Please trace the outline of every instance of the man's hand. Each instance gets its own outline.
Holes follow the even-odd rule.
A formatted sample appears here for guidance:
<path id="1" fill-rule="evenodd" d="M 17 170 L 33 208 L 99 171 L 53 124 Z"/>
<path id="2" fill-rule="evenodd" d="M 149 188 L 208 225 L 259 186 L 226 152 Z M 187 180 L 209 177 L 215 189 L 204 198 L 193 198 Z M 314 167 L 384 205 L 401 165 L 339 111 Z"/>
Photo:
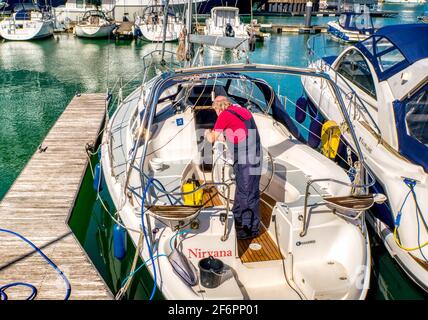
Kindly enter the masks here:
<path id="1" fill-rule="evenodd" d="M 207 138 L 208 136 L 212 131 L 212 129 L 206 129 L 204 133 L 204 137 Z"/>
<path id="2" fill-rule="evenodd" d="M 211 143 L 213 143 L 220 137 L 221 133 L 216 131 L 214 131 L 210 129 L 206 129 L 204 133 L 205 138 Z"/>

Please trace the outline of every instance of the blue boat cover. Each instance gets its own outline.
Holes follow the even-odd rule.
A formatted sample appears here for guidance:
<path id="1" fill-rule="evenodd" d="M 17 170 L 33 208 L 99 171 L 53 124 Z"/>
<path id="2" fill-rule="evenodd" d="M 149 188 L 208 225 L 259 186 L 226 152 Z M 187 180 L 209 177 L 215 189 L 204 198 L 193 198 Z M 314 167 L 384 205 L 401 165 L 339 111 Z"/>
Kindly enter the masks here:
<path id="1" fill-rule="evenodd" d="M 425 144 L 428 136 L 428 123 L 423 120 L 428 108 L 428 101 L 421 99 L 418 104 L 414 104 L 413 97 L 411 97 L 403 101 L 399 101 L 397 100 L 393 102 L 393 106 L 397 130 L 397 134 L 399 145 L 399 152 L 401 154 L 412 162 L 423 167 L 428 174 L 428 144 Z M 414 134 L 410 135 L 408 132 L 409 125 L 405 122 L 407 117 L 412 115 L 422 119 L 412 124 L 413 131 L 417 131 L 417 135 L 421 137 L 419 140 L 415 138 Z M 413 96 L 418 96 L 423 92 L 428 92 L 428 84 L 418 92 Z M 407 111 L 412 108 L 411 112 Z"/>
<path id="2" fill-rule="evenodd" d="M 366 56 L 373 66 L 380 81 L 386 80 L 417 61 L 428 57 L 428 24 L 405 24 L 401 25 L 392 25 L 381 28 L 373 35 L 369 38 L 354 45 Z M 404 58 L 402 61 L 385 70 L 379 65 L 379 60 L 382 60 L 381 56 L 389 53 L 397 48 Z M 382 51 L 377 45 L 382 39 L 386 39 L 393 45 L 390 49 Z M 373 45 L 374 50 L 370 49 Z"/>

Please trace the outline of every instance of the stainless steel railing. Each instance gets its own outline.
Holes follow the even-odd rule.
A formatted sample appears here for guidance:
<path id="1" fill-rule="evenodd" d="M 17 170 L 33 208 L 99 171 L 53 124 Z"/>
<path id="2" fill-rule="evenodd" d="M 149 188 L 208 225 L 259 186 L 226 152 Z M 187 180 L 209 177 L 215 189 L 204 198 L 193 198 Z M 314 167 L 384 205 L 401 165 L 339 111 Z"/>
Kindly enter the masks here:
<path id="1" fill-rule="evenodd" d="M 227 188 L 226 207 L 225 205 L 226 212 L 226 216 L 224 224 L 224 230 L 223 234 L 221 238 L 222 241 L 226 241 L 228 238 L 228 221 L 230 210 L 230 188 L 231 184 L 228 184 L 220 182 L 204 182 L 203 184 L 193 190 L 186 192 L 172 192 L 161 189 L 156 186 L 157 185 L 152 184 L 157 191 L 162 193 L 166 195 L 175 196 L 181 196 L 190 195 L 195 193 L 202 189 L 204 189 L 209 186 L 214 187 L 220 186 L 224 186 Z M 129 188 L 127 189 L 133 192 L 132 188 L 127 187 Z"/>
<path id="2" fill-rule="evenodd" d="M 367 189 L 375 184 L 375 179 L 369 174 L 371 178 L 371 182 L 363 184 L 358 184 L 350 183 L 331 178 L 315 179 L 307 181 L 306 189 L 305 194 L 304 208 L 303 217 L 303 223 L 302 230 L 300 234 L 301 237 L 304 237 L 307 233 L 308 228 L 309 224 L 309 218 L 311 213 L 308 214 L 308 199 L 310 194 L 309 189 L 311 186 L 322 198 L 322 196 L 318 191 L 313 185 L 314 183 L 321 182 L 331 182 L 336 183 L 347 186 L 357 189 L 358 188 L 362 188 Z"/>

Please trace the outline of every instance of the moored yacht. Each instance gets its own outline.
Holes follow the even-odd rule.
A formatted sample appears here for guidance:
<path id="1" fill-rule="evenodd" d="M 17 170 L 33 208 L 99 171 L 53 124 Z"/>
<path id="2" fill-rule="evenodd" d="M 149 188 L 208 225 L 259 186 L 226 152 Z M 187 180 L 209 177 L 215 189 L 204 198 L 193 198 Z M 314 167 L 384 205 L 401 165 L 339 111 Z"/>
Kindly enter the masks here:
<path id="1" fill-rule="evenodd" d="M 116 27 L 116 24 L 107 17 L 103 11 L 97 10 L 88 10 L 83 16 L 81 20 L 77 24 L 74 29 L 74 32 L 76 36 L 84 38 L 104 38 L 109 37 L 112 32 Z"/>
<path id="2" fill-rule="evenodd" d="M 151 6 L 147 6 L 144 10 L 142 16 L 138 16 L 135 21 L 135 28 L 134 35 L 151 42 L 160 42 L 164 40 L 164 27 L 166 23 L 165 41 L 169 42 L 178 40 L 180 34 L 184 27 L 184 22 L 182 18 L 177 16 L 171 7 L 168 7 L 165 12 L 165 5 L 153 5 Z"/>
<path id="3" fill-rule="evenodd" d="M 374 32 L 374 28 L 372 20 L 369 12 L 364 13 L 352 12 L 343 12 L 337 21 L 329 21 L 327 24 L 327 31 L 330 36 L 334 39 L 340 41 L 349 43 L 361 41 L 369 37 Z"/>
<path id="4" fill-rule="evenodd" d="M 0 22 L 0 36 L 7 40 L 21 41 L 45 38 L 52 36 L 54 31 L 54 21 L 51 15 L 47 12 L 43 12 L 35 7 L 29 10 L 24 9 L 14 12 L 11 17 L 7 18 Z"/>
<path id="5" fill-rule="evenodd" d="M 310 65 L 328 73 L 337 82 L 352 117 L 352 124 L 360 142 L 368 166 L 373 173 L 377 181 L 373 189 L 388 196 L 388 202 L 380 206 L 376 205 L 370 219 L 389 252 L 404 270 L 419 286 L 428 292 L 428 84 L 427 80 L 428 60 L 428 26 L 424 24 L 385 26 L 369 38 L 346 49 L 338 56 L 325 57 Z M 343 126 L 343 118 L 330 86 L 316 78 L 305 77 L 302 82 L 311 106 L 318 110 L 320 118 L 336 122 L 344 142 L 354 150 L 355 144 L 351 140 L 347 126 Z"/>
<path id="6" fill-rule="evenodd" d="M 293 123 L 273 88 L 260 77 L 264 74 L 325 76 L 307 69 L 252 64 L 186 68 L 164 72 L 143 83 L 120 104 L 107 124 L 101 149 L 101 166 L 102 174 L 117 211 L 114 217 L 119 227 L 127 231 L 153 279 L 152 297 L 158 288 L 166 299 L 365 299 L 370 279 L 370 246 L 364 219 L 365 211 L 377 201 L 385 201 L 381 195 L 367 194 L 363 174 L 352 183 L 345 171 L 333 162 L 299 141 L 293 134 Z M 226 146 L 221 141 L 212 146 L 204 140 L 204 130 L 213 126 L 218 116 L 210 106 L 217 95 L 226 96 L 232 101 L 250 110 L 259 129 L 262 148 L 261 203 L 261 232 L 255 239 L 238 240 L 231 208 L 234 199 L 234 178 Z M 125 289 L 129 284 L 128 279 L 124 284 Z"/>

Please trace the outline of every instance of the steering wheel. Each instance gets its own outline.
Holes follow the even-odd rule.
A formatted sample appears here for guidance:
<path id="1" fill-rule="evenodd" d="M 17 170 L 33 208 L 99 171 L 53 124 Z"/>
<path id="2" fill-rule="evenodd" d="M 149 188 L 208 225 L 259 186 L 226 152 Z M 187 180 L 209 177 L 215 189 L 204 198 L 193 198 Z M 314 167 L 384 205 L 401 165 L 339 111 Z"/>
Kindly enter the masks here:
<path id="1" fill-rule="evenodd" d="M 233 203 L 235 194 L 236 187 L 235 180 L 236 182 L 233 166 L 233 155 L 229 152 L 227 144 L 225 142 L 215 141 L 213 148 L 213 156 L 212 177 L 213 183 L 223 183 L 229 185 L 230 191 L 230 202 Z M 262 153 L 263 157 L 260 184 L 260 192 L 261 194 L 267 190 L 271 183 L 275 170 L 273 158 L 266 148 L 262 147 Z M 226 185 L 218 185 L 217 189 L 221 197 L 227 200 L 227 195 L 228 191 Z"/>

